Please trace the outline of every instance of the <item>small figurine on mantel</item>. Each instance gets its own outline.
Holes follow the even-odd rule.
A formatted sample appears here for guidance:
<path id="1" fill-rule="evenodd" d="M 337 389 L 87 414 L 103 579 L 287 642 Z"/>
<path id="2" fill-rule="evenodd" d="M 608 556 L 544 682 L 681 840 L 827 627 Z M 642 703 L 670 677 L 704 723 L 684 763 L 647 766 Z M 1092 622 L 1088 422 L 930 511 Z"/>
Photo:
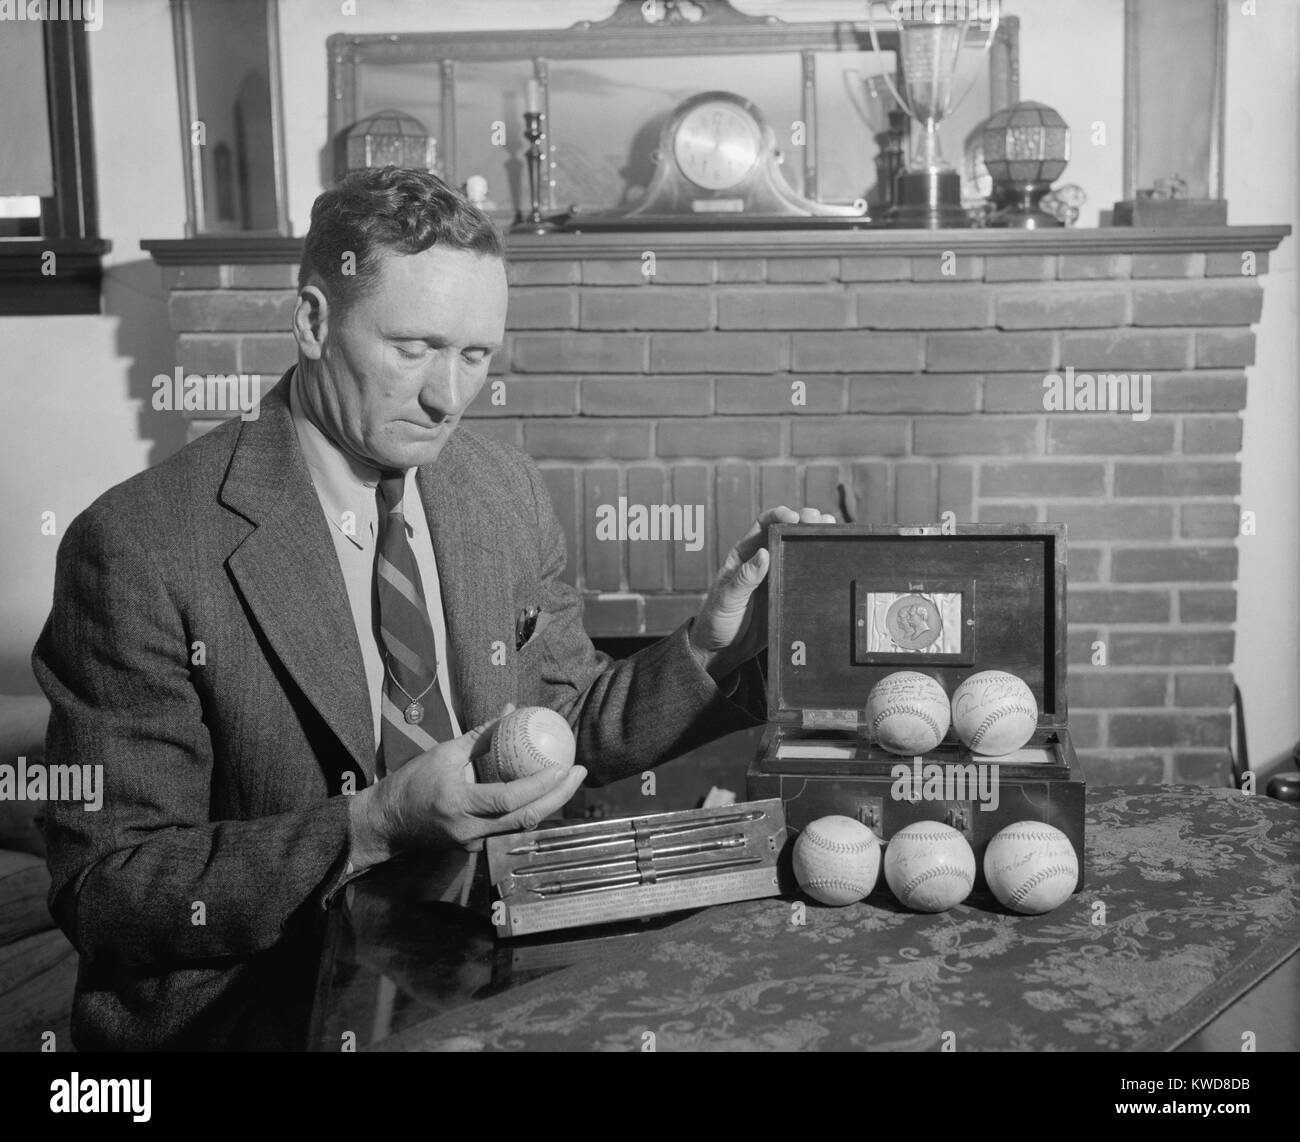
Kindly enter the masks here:
<path id="1" fill-rule="evenodd" d="M 1052 189 L 1040 202 L 1040 207 L 1067 227 L 1075 225 L 1079 216 L 1081 207 L 1087 202 L 1087 194 L 1083 189 L 1075 184 L 1065 184 Z"/>
<path id="2" fill-rule="evenodd" d="M 1178 199 L 1185 199 L 1189 197 L 1189 185 L 1186 179 L 1176 173 L 1171 176 L 1156 179 L 1153 188 L 1139 191 L 1139 196 L 1160 201 Z"/>
<path id="3" fill-rule="evenodd" d="M 496 205 L 488 196 L 488 183 L 486 178 L 480 175 L 471 175 L 461 189 L 472 205 L 481 210 L 489 213 L 496 209 Z"/>

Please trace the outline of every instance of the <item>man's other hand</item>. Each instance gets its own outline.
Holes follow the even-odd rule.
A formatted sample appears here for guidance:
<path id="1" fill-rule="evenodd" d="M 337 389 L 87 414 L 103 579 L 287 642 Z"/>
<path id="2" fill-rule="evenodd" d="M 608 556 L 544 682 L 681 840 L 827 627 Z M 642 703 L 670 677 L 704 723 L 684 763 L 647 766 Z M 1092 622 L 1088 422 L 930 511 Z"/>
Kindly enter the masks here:
<path id="1" fill-rule="evenodd" d="M 483 849 L 483 838 L 492 834 L 534 829 L 571 799 L 588 773 L 582 765 L 566 770 L 548 768 L 522 779 L 503 783 L 476 784 L 472 760 L 487 750 L 493 722 L 475 728 L 416 757 L 378 783 L 354 795 L 351 806 L 352 862 L 357 871 L 409 849 L 444 849 L 458 847 L 474 852 Z"/>
<path id="2" fill-rule="evenodd" d="M 763 511 L 748 532 L 730 551 L 690 631 L 690 644 L 698 660 L 716 681 L 720 681 L 767 646 L 767 608 L 765 583 L 770 560 L 767 544 L 767 528 L 772 523 L 834 524 L 835 517 L 812 508 L 793 509 L 783 506 Z"/>

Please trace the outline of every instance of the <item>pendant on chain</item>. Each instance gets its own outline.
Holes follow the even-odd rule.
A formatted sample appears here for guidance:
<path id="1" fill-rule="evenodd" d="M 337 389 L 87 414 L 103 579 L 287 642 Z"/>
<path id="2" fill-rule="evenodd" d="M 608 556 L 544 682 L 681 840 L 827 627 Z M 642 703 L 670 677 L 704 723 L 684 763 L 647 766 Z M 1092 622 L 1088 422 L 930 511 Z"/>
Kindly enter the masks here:
<path id="1" fill-rule="evenodd" d="M 410 724 L 417 724 L 422 721 L 424 714 L 424 706 L 420 703 L 416 701 L 411 701 L 405 708 L 403 713 L 406 722 Z"/>

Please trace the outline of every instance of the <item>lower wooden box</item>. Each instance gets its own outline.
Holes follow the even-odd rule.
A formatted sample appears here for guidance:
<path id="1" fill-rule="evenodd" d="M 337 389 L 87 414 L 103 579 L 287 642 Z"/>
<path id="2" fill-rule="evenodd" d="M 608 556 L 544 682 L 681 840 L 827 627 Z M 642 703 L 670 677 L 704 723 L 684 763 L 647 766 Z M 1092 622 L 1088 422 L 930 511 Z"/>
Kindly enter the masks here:
<path id="1" fill-rule="evenodd" d="M 1024 761 L 982 762 L 963 748 L 943 746 L 917 759 L 888 754 L 851 735 L 811 735 L 773 725 L 747 777 L 748 799 L 780 798 L 792 836 L 820 817 L 842 814 L 865 823 L 885 843 L 905 826 L 922 821 L 942 821 L 960 830 L 973 848 L 977 865 L 976 887 L 984 888 L 983 855 L 990 840 L 1004 827 L 1025 820 L 1042 821 L 1063 831 L 1074 848 L 1080 870 L 1074 892 L 1084 888 L 1085 867 L 1084 840 L 1085 783 L 1066 730 L 1041 731 L 1019 752 Z M 792 748 L 841 754 L 835 759 L 777 757 Z M 796 890 L 787 855 L 777 868 L 783 893 Z"/>

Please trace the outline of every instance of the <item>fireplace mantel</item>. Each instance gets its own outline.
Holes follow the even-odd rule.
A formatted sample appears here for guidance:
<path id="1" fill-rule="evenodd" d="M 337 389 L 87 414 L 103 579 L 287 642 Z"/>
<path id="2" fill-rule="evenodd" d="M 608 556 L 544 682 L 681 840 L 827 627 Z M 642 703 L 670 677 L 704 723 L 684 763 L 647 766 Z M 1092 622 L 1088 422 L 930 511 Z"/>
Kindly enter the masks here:
<path id="1" fill-rule="evenodd" d="M 1069 696 L 1072 737 L 1093 780 L 1219 781 L 1229 740 L 1235 645 L 1243 419 L 1270 254 L 1291 231 L 1283 225 L 1183 229 L 713 231 L 511 235 L 508 240 L 510 293 L 507 341 L 468 417 L 474 429 L 524 448 L 539 464 L 567 537 L 567 579 L 582 595 L 592 636 L 633 639 L 667 632 L 696 611 L 719 563 L 762 506 L 805 503 L 863 523 L 935 524 L 949 513 L 958 523 L 1065 523 L 1069 530 Z M 301 239 L 204 238 L 142 242 L 163 270 L 180 369 L 187 373 L 276 377 L 297 358 L 290 327 Z M 1045 401 L 1045 383 L 1071 371 L 1148 379 L 1151 415 L 1062 409 Z M 626 503 L 702 506 L 702 543 L 611 539 L 598 528 L 599 509 Z M 221 422 L 221 411 L 189 411 L 193 436 Z"/>
<path id="2" fill-rule="evenodd" d="M 878 256 L 937 257 L 948 251 L 967 256 L 1018 257 L 1067 253 L 1108 254 L 1178 254 L 1247 251 L 1271 253 L 1290 232 L 1289 226 L 1226 226 L 1182 228 L 1066 228 L 1036 231 L 977 229 L 928 232 L 872 229 L 689 231 L 644 231 L 507 235 L 507 245 L 511 261 L 639 256 L 647 248 L 664 257 L 714 258 Z M 295 262 L 301 258 L 302 239 L 277 237 L 206 237 L 191 239 L 145 240 L 139 244 L 161 265 L 268 264 Z"/>

